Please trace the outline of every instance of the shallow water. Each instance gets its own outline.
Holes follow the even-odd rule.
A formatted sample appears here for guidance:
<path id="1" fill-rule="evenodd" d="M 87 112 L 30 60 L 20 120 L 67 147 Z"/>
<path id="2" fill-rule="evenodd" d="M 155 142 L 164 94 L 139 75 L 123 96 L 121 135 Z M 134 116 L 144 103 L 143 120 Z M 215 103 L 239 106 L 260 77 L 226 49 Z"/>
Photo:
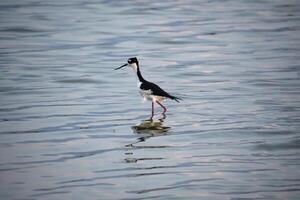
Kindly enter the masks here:
<path id="1" fill-rule="evenodd" d="M 300 195 L 300 65 L 300 5 L 299 1 L 261 0 L 249 1 L 217 0 L 189 1 L 83 1 L 51 1 L 0 1 L 0 156 L 0 199 L 234 199 L 298 199 Z M 182 98 L 180 103 L 170 101 L 164 102 L 168 109 L 165 120 L 160 113 L 161 109 L 157 107 L 154 122 L 147 121 L 151 113 L 151 103 L 143 103 L 137 91 L 135 78 L 132 69 L 112 70 L 124 63 L 130 56 L 138 56 L 144 77 L 156 83 L 169 92 Z"/>

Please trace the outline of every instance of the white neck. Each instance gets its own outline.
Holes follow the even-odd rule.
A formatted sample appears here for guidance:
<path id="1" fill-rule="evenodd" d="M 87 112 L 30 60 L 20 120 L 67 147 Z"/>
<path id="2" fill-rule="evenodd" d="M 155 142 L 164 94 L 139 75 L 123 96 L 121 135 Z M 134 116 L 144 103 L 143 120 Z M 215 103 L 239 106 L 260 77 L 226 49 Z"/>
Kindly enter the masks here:
<path id="1" fill-rule="evenodd" d="M 134 63 L 130 64 L 130 65 L 135 72 L 136 74 L 137 72 L 137 67 L 136 63 Z"/>
<path id="2" fill-rule="evenodd" d="M 136 63 L 132 63 L 134 64 L 130 64 L 130 65 L 134 71 L 135 72 L 138 84 L 139 86 L 141 83 L 138 77 L 137 73 L 138 67 Z"/>

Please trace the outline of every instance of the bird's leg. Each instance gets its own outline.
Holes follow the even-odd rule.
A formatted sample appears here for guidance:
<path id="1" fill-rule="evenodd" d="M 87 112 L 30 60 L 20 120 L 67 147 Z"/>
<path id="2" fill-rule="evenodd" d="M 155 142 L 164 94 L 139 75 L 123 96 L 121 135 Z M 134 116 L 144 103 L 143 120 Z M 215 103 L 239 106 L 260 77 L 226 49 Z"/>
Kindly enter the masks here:
<path id="1" fill-rule="evenodd" d="M 150 119 L 151 121 L 154 115 L 154 102 L 152 100 L 152 114 Z"/>
<path id="2" fill-rule="evenodd" d="M 166 113 L 167 110 L 165 106 L 164 106 L 158 101 L 155 102 L 157 103 L 164 109 L 163 114 Z"/>
<path id="3" fill-rule="evenodd" d="M 160 122 L 164 122 L 164 121 L 166 118 L 166 114 L 164 113 L 162 113 L 162 118 L 159 119 Z"/>

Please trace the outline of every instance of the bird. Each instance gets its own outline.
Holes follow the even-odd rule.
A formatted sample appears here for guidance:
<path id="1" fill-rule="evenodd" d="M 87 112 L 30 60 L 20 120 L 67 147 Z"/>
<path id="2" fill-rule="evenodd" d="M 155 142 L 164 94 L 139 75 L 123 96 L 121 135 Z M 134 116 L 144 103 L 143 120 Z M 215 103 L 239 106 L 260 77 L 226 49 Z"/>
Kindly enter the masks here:
<path id="1" fill-rule="evenodd" d="M 169 99 L 174 100 L 178 102 L 182 99 L 175 96 L 174 96 L 165 91 L 160 87 L 156 84 L 148 81 L 144 79 L 141 73 L 138 59 L 135 57 L 131 57 L 133 58 L 129 58 L 125 64 L 119 67 L 115 68 L 115 70 L 117 70 L 127 66 L 131 67 L 137 75 L 138 81 L 137 85 L 140 90 L 140 93 L 144 100 L 152 101 L 152 105 L 151 120 L 154 115 L 154 104 L 156 103 L 163 108 L 163 114 L 164 116 L 167 111 L 167 109 L 162 103 L 165 99 Z"/>

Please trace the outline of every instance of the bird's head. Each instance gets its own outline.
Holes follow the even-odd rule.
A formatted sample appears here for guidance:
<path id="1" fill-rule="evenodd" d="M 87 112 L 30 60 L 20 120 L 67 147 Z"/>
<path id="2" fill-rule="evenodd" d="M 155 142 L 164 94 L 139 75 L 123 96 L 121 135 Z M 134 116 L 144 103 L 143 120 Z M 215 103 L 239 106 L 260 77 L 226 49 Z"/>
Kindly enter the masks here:
<path id="1" fill-rule="evenodd" d="M 133 58 L 129 58 L 127 61 L 127 63 L 115 69 L 116 70 L 120 69 L 126 66 L 130 66 L 131 67 L 136 71 L 137 71 L 138 65 L 138 61 L 136 57 L 131 57 Z"/>

